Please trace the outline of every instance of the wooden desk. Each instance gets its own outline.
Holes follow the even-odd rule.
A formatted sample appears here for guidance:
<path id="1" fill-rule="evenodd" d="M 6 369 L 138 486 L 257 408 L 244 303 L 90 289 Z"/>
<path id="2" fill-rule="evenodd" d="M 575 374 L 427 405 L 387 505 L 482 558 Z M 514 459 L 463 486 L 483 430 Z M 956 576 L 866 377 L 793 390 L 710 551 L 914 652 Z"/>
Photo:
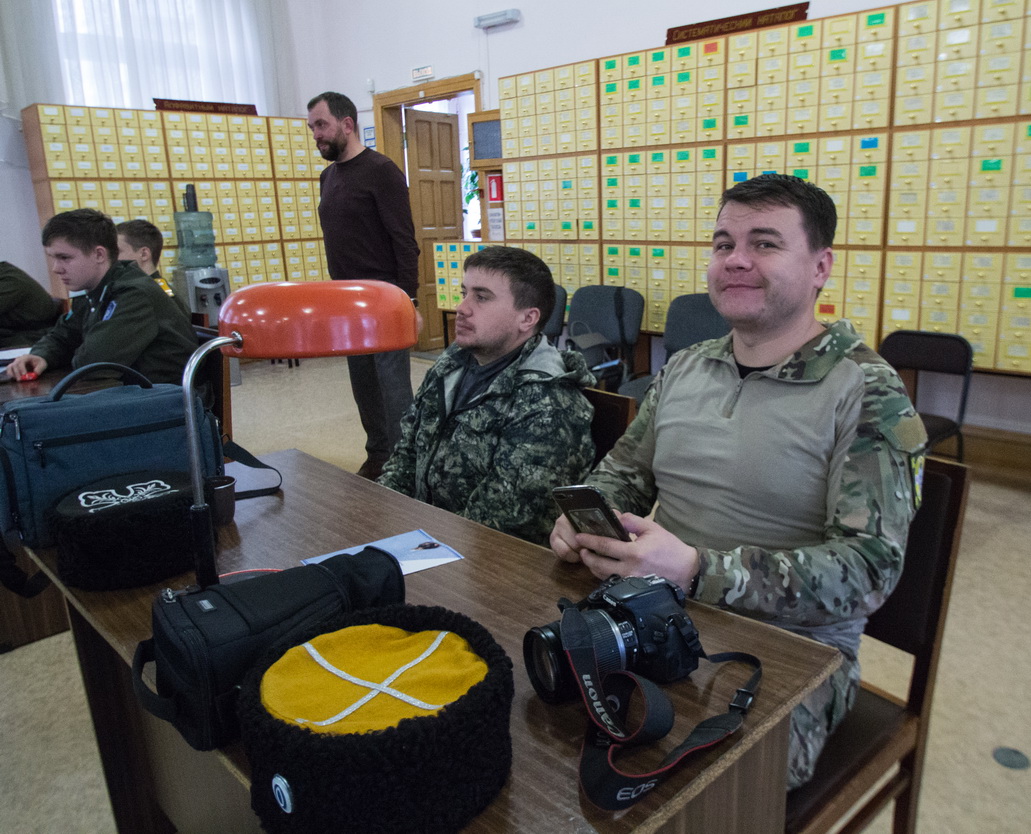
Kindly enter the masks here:
<path id="1" fill-rule="evenodd" d="M 486 626 L 509 654 L 514 664 L 515 696 L 511 721 L 515 762 L 504 792 L 466 830 L 470 832 L 626 832 L 631 831 L 780 832 L 783 825 L 789 711 L 838 666 L 835 650 L 766 625 L 694 603 L 689 608 L 708 653 L 736 649 L 756 653 L 764 663 L 764 678 L 755 704 L 737 738 L 698 755 L 642 801 L 622 814 L 601 813 L 579 795 L 576 773 L 586 718 L 582 705 L 547 706 L 534 695 L 523 666 L 521 644 L 526 629 L 556 620 L 558 597 L 580 598 L 597 585 L 584 568 L 559 562 L 547 551 L 400 495 L 295 450 L 266 456 L 284 475 L 284 494 L 239 502 L 234 524 L 219 531 L 219 571 L 295 565 L 303 558 L 419 528 L 455 547 L 466 559 L 406 577 L 409 603 L 441 605 L 465 613 Z M 138 641 L 150 635 L 150 604 L 162 585 L 100 594 L 64 588 L 115 814 L 122 832 L 245 832 L 259 829 L 249 810 L 248 766 L 239 743 L 209 754 L 190 750 L 170 726 L 138 710 L 130 688 L 128 666 Z M 748 677 L 746 666 L 704 664 L 690 679 L 667 687 L 677 709 L 677 725 L 661 747 L 669 751 L 700 719 L 724 711 L 736 688 Z M 44 551 L 34 556 L 56 580 L 54 552 Z M 655 750 L 642 753 L 641 765 L 659 760 Z M 169 584 L 180 588 L 192 579 L 186 574 Z"/>

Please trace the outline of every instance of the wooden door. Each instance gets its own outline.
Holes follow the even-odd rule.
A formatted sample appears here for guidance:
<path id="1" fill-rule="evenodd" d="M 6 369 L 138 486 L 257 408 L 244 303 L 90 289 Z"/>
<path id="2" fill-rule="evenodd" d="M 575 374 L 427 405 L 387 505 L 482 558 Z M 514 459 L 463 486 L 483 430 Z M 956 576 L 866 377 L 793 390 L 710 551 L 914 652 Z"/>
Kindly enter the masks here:
<path id="1" fill-rule="evenodd" d="M 420 269 L 419 308 L 425 323 L 418 346 L 420 350 L 442 349 L 444 345 L 444 323 L 437 306 L 433 248 L 432 243 L 437 240 L 458 239 L 462 236 L 461 170 L 458 134 L 458 116 L 405 109 L 409 189 L 416 239 L 420 249 Z"/>

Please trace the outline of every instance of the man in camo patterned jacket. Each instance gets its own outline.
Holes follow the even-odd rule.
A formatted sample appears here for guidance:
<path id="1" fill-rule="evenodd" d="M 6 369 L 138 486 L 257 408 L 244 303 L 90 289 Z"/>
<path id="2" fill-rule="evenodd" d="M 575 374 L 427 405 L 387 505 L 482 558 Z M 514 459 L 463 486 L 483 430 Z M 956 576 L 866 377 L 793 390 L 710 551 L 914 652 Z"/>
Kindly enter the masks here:
<path id="1" fill-rule="evenodd" d="M 535 543 L 546 544 L 558 511 L 550 495 L 553 486 L 578 482 L 590 469 L 595 456 L 590 423 L 594 412 L 581 390 L 595 382 L 580 353 L 556 350 L 540 333 L 555 305 L 555 289 L 550 270 L 540 258 L 519 248 L 492 246 L 470 255 L 464 263 L 463 300 L 457 309 L 455 340 L 429 371 L 402 423 L 402 435 L 377 482 L 397 491 Z"/>
<path id="2" fill-rule="evenodd" d="M 899 377 L 843 320 L 826 327 L 816 320 L 813 305 L 830 272 L 836 217 L 834 204 L 822 190 L 797 178 L 772 173 L 736 185 L 724 194 L 714 232 L 708 283 L 712 302 L 733 328 L 730 336 L 698 344 L 674 355 L 649 390 L 633 425 L 587 480 L 603 490 L 636 540 L 630 543 L 575 533 L 563 517 L 556 524 L 550 543 L 560 559 L 583 562 L 597 576 L 658 574 L 683 586 L 693 599 L 760 619 L 840 649 L 842 666 L 793 712 L 789 750 L 789 788 L 807 782 L 826 739 L 854 702 L 859 676 L 857 653 L 866 618 L 884 602 L 900 576 L 909 524 L 918 505 L 926 433 Z"/>

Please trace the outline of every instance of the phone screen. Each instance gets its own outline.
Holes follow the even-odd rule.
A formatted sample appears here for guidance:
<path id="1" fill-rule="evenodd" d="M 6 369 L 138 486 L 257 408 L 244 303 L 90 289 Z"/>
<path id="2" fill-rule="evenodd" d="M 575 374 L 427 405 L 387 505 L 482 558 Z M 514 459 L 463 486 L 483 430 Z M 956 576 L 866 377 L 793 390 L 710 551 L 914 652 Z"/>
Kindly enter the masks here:
<path id="1" fill-rule="evenodd" d="M 571 509 L 566 513 L 577 532 L 618 538 L 620 537 L 603 511 L 597 508 Z"/>

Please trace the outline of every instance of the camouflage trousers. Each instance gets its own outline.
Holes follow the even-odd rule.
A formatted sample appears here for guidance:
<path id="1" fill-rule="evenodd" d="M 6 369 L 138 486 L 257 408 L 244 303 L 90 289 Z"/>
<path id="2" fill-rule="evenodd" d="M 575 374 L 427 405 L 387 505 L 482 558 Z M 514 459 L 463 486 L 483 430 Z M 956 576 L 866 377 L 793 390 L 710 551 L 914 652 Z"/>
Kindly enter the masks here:
<path id="1" fill-rule="evenodd" d="M 826 681 L 798 705 L 791 714 L 789 737 L 788 790 L 798 787 L 811 779 L 819 756 L 829 735 L 841 722 L 855 701 L 858 685 L 859 665 L 844 658 L 841 667 Z"/>

